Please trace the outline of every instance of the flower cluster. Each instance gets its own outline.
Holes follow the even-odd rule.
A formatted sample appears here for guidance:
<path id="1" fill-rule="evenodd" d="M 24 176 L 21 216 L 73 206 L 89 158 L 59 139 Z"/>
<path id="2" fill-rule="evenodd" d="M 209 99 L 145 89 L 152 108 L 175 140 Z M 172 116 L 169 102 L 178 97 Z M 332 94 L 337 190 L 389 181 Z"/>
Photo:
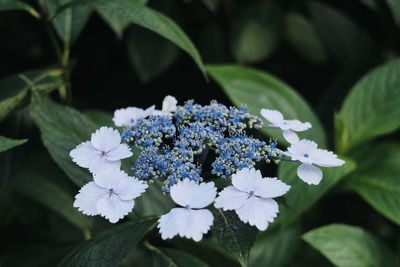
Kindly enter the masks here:
<path id="1" fill-rule="evenodd" d="M 93 174 L 94 180 L 83 186 L 77 195 L 74 206 L 87 215 L 101 215 L 113 223 L 121 219 L 134 208 L 134 199 L 144 193 L 149 180 L 154 179 L 163 181 L 162 189 L 165 195 L 170 197 L 178 206 L 160 217 L 158 227 L 163 239 L 172 238 L 177 235 L 199 241 L 208 232 L 214 221 L 214 216 L 206 207 L 214 203 L 215 208 L 226 210 L 234 210 L 242 222 L 252 225 L 263 231 L 273 222 L 279 211 L 278 204 L 273 198 L 284 195 L 291 187 L 274 177 L 263 177 L 260 171 L 256 169 L 256 163 L 268 163 L 273 159 L 292 161 L 301 163 L 297 171 L 299 178 L 309 184 L 318 184 L 322 178 L 322 171 L 314 165 L 325 167 L 339 166 L 345 163 L 331 152 L 317 148 L 317 144 L 310 140 L 299 138 L 295 132 L 310 129 L 311 123 L 294 120 L 285 120 L 280 112 L 275 110 L 262 109 L 260 113 L 270 124 L 265 126 L 262 119 L 249 113 L 245 106 L 239 108 L 225 106 L 214 101 L 204 106 L 188 101 L 182 106 L 177 105 L 176 99 L 168 95 L 163 102 L 161 110 L 156 110 L 155 105 L 145 110 L 134 107 L 116 110 L 113 119 L 116 126 L 122 127 L 122 135 L 112 128 L 102 127 L 93 134 L 91 140 L 78 145 L 70 154 L 72 158 L 79 166 L 87 168 Z M 263 127 L 282 130 L 283 135 L 290 144 L 286 152 L 278 149 L 276 139 L 270 139 L 268 143 L 250 136 L 250 130 Z M 138 147 L 142 152 L 132 167 L 135 177 L 130 177 L 120 169 L 122 159 L 132 156 L 129 145 Z M 217 178 L 230 179 L 233 184 L 218 192 L 212 180 Z"/>

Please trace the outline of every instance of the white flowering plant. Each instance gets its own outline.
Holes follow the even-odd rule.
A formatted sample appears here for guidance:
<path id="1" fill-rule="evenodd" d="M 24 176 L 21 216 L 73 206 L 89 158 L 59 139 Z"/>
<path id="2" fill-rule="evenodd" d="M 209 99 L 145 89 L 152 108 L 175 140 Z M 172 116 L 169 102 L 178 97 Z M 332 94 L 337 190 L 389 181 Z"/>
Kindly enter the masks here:
<path id="1" fill-rule="evenodd" d="M 394 1 L 333 1 L 307 0 L 289 1 L 267 0 L 242 1 L 222 0 L 180 1 L 148 0 L 0 0 L 0 203 L 0 227 L 1 233 L 0 266 L 123 266 L 218 266 L 375 266 L 394 267 L 399 265 L 400 185 L 400 59 L 395 58 L 400 51 L 398 8 Z M 27 71 L 21 71 L 32 64 L 40 67 Z"/>

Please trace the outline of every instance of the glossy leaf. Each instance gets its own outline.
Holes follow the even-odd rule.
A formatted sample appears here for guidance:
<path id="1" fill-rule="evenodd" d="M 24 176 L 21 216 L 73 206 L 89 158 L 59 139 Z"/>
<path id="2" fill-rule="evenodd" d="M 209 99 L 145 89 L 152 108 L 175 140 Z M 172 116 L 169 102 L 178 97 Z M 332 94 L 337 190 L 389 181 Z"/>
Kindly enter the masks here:
<path id="1" fill-rule="evenodd" d="M 58 266 L 62 267 L 71 266 L 99 267 L 104 266 L 104 267 L 117 266 L 136 245 L 149 231 L 153 229 L 156 224 L 157 219 L 147 217 L 145 218 L 137 218 L 125 223 L 114 226 L 82 244 L 75 249 L 62 260 Z"/>
<path id="2" fill-rule="evenodd" d="M 40 14 L 31 6 L 28 4 L 21 1 L 13 0 L 0 0 L 0 12 L 2 11 L 17 10 L 21 10 L 25 11 L 29 13 L 33 16 L 39 19 L 40 18 Z"/>
<path id="3" fill-rule="evenodd" d="M 305 59 L 313 63 L 321 63 L 327 60 L 327 56 L 324 47 L 320 40 L 316 34 L 314 27 L 305 17 L 299 14 L 291 13 L 286 16 L 285 23 L 286 27 L 285 36 L 287 40 L 293 49 L 301 56 Z"/>
<path id="4" fill-rule="evenodd" d="M 65 46 L 72 46 L 78 38 L 80 34 L 84 28 L 90 16 L 92 11 L 90 7 L 84 6 L 72 6 L 63 10 L 55 16 L 52 22 L 55 28 L 58 35 L 64 42 Z M 60 8 L 72 2 L 72 0 L 43 0 L 49 14 L 52 15 Z"/>
<path id="5" fill-rule="evenodd" d="M 291 189 L 285 194 L 286 204 L 289 206 L 290 210 L 295 212 L 298 216 L 309 208 L 340 181 L 340 180 L 353 171 L 356 165 L 352 160 L 345 158 L 346 163 L 340 167 L 320 168 L 323 172 L 323 177 L 321 181 L 318 185 L 309 185 L 302 181 L 297 175 L 297 169 L 300 163 L 290 162 L 282 162 L 279 167 L 278 174 L 279 179 L 290 185 Z"/>
<path id="6" fill-rule="evenodd" d="M 374 266 L 384 266 L 386 267 L 397 266 L 395 257 L 393 253 L 384 243 L 374 236 L 361 228 L 342 224 L 333 224 L 315 229 L 303 235 L 303 239 L 330 260 L 334 265 L 341 266 L 357 267 Z"/>
<path id="7" fill-rule="evenodd" d="M 309 138 L 316 141 L 321 147 L 325 147 L 325 135 L 322 126 L 314 112 L 303 98 L 293 89 L 288 85 L 271 75 L 267 73 L 251 68 L 235 65 L 208 65 L 206 68 L 210 75 L 214 79 L 219 83 L 233 103 L 237 106 L 244 104 L 247 105 L 250 112 L 255 115 L 260 116 L 260 110 L 263 108 L 280 110 L 286 119 L 298 119 L 302 121 L 308 121 L 312 124 L 312 128 L 303 133 L 298 134 L 303 138 Z M 278 139 L 279 142 L 287 143 L 282 136 L 282 131 L 278 130 L 274 130 L 262 129 L 263 132 Z"/>
<path id="8" fill-rule="evenodd" d="M 234 211 L 222 211 L 221 209 L 217 209 L 213 208 L 212 210 L 214 217 L 214 223 L 211 229 L 212 232 L 220 243 L 232 254 L 239 260 L 243 267 L 248 265 L 250 250 L 253 245 L 256 237 L 256 233 L 258 232 L 256 228 L 243 223 L 238 217 Z"/>
<path id="9" fill-rule="evenodd" d="M 395 23 L 400 27 L 400 2 L 396 0 L 386 0 L 387 3 L 391 10 Z"/>
<path id="10" fill-rule="evenodd" d="M 115 19 L 119 18 L 123 24 L 127 22 L 133 23 L 152 31 L 160 35 L 178 46 L 190 55 L 196 63 L 202 72 L 204 72 L 204 66 L 198 51 L 192 42 L 176 23 L 166 16 L 161 13 L 142 4 L 136 1 L 128 0 L 116 0 L 112 1 L 104 0 L 88 0 L 83 2 L 77 2 L 80 3 L 84 3 L 91 6 L 100 12 L 100 13 L 105 12 L 113 15 Z"/>
<path id="11" fill-rule="evenodd" d="M 94 109 L 91 109 L 83 111 L 83 114 L 89 118 L 96 126 L 98 128 L 100 128 L 102 126 L 115 127 L 114 123 L 112 120 L 113 116 L 110 112 L 102 110 Z"/>
<path id="12" fill-rule="evenodd" d="M 301 238 L 301 229 L 298 224 L 293 224 L 288 227 L 275 228 L 264 231 L 259 233 L 252 249 L 251 248 L 249 266 L 264 266 L 273 267 L 284 266 L 294 255 L 298 248 L 300 244 Z"/>
<path id="13" fill-rule="evenodd" d="M 85 116 L 74 109 L 52 102 L 49 98 L 38 93 L 34 93 L 32 97 L 31 108 L 31 117 L 40 130 L 43 142 L 52 157 L 74 183 L 81 186 L 93 179 L 87 170 L 79 167 L 72 161 L 69 155 L 70 151 L 83 141 L 89 140 L 91 135 L 96 129 L 95 124 Z"/>
<path id="14" fill-rule="evenodd" d="M 231 48 L 233 55 L 237 61 L 251 63 L 258 62 L 266 58 L 273 53 L 279 42 L 283 26 L 282 12 L 279 6 L 273 1 L 265 0 L 267 1 L 258 1 L 248 6 L 241 10 L 236 21 L 234 23 L 232 29 Z"/>
<path id="15" fill-rule="evenodd" d="M 186 266 L 197 267 L 205 267 L 209 266 L 201 260 L 190 254 L 181 250 L 174 249 L 168 248 L 158 248 L 151 245 L 147 243 L 145 246 L 153 252 L 153 266 L 156 267 L 158 266 L 161 267 L 167 266 L 172 267 Z"/>
<path id="16" fill-rule="evenodd" d="M 396 59 L 376 68 L 367 74 L 353 87 L 345 100 L 341 109 L 335 119 L 336 143 L 339 151 L 346 152 L 352 148 L 378 136 L 386 134 L 394 131 L 400 127 L 400 59 Z"/>
<path id="17" fill-rule="evenodd" d="M 0 152 L 4 152 L 5 151 L 13 148 L 14 147 L 24 144 L 27 140 L 27 139 L 18 140 L 7 138 L 3 136 L 0 136 Z"/>
<path id="18" fill-rule="evenodd" d="M 400 160 L 400 144 L 396 143 L 382 143 L 382 144 L 371 146 L 359 150 L 353 155 L 357 161 L 359 165 L 355 171 L 346 180 L 346 184 L 355 191 L 372 206 L 379 212 L 396 223 L 400 225 L 400 176 L 399 178 L 400 168 L 399 164 Z"/>

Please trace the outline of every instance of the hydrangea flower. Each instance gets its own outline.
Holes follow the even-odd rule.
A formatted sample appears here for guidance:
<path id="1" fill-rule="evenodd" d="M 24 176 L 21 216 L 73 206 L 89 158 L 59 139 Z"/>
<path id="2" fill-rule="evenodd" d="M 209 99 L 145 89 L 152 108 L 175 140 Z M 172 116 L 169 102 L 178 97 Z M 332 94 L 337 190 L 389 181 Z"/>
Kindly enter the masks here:
<path id="1" fill-rule="evenodd" d="M 197 242 L 201 240 L 204 234 L 208 232 L 213 222 L 214 218 L 211 212 L 204 208 L 209 205 L 214 201 L 216 194 L 216 189 L 213 182 L 199 184 L 194 181 L 188 179 L 184 179 L 170 188 L 170 195 L 174 202 L 182 207 L 172 209 L 169 213 L 162 215 L 158 222 L 159 222 L 158 227 L 160 231 L 162 239 L 170 239 L 177 235 L 181 237 L 191 238 Z"/>
<path id="2" fill-rule="evenodd" d="M 134 107 L 130 107 L 121 109 L 117 109 L 114 113 L 113 121 L 116 126 L 121 127 L 131 127 L 135 125 L 139 119 L 145 118 L 150 115 L 155 111 L 155 107 L 154 105 L 144 110 L 140 108 Z"/>
<path id="3" fill-rule="evenodd" d="M 144 192 L 148 185 L 138 179 L 130 177 L 123 171 L 110 168 L 94 174 L 94 181 L 88 183 L 82 187 L 76 197 L 76 199 L 73 205 L 85 214 L 90 216 L 99 215 L 106 218 L 112 223 L 116 223 L 130 212 L 131 212 L 134 206 L 134 199 Z"/>
<path id="4" fill-rule="evenodd" d="M 107 168 L 114 168 L 119 169 L 121 164 L 121 159 L 131 157 L 132 153 L 127 144 L 121 144 L 121 138 L 119 132 L 109 127 L 102 127 L 91 135 L 91 141 L 87 141 L 80 144 L 70 152 L 71 159 L 81 167 L 89 168 L 90 172 L 94 173 Z"/>
<path id="5" fill-rule="evenodd" d="M 346 162 L 337 158 L 337 155 L 330 151 L 322 149 L 317 149 L 317 145 L 314 141 L 303 139 L 293 143 L 292 143 L 287 152 L 286 155 L 290 156 L 292 160 L 300 161 L 302 164 L 298 167 L 297 171 L 298 177 L 308 184 L 318 185 L 321 180 L 323 175 L 321 170 L 312 164 L 324 167 L 334 167 L 343 165 Z"/>
<path id="6" fill-rule="evenodd" d="M 276 110 L 265 109 L 261 109 L 261 110 L 260 114 L 267 120 L 271 123 L 269 127 L 273 128 L 277 128 L 283 130 L 283 134 L 286 139 L 290 144 L 290 136 L 291 138 L 293 132 L 291 131 L 304 131 L 312 127 L 311 123 L 307 122 L 302 122 L 298 120 L 284 120 L 282 113 Z"/>
<path id="7" fill-rule="evenodd" d="M 232 186 L 226 187 L 215 200 L 214 206 L 217 208 L 221 208 L 224 210 L 235 210 L 241 221 L 257 227 L 259 230 L 263 231 L 267 229 L 269 223 L 273 222 L 279 211 L 278 203 L 273 198 L 284 195 L 290 188 L 290 187 L 276 178 L 263 178 L 260 171 L 253 168 L 245 168 L 232 175 Z"/>

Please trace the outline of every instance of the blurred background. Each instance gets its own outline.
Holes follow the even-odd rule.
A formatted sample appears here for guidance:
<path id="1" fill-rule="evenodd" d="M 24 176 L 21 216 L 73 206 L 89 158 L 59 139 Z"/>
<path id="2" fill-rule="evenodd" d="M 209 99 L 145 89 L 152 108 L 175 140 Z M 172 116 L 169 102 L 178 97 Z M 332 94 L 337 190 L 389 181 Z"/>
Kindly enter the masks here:
<path id="1" fill-rule="evenodd" d="M 371 69 L 397 56 L 400 50 L 400 28 L 396 26 L 396 14 L 392 13 L 390 3 L 396 1 L 374 0 L 350 0 L 346 1 L 324 0 L 162 0 L 150 0 L 145 4 L 173 19 L 192 40 L 206 64 L 241 64 L 265 71 L 283 80 L 303 96 L 316 112 L 333 144 L 333 121 L 335 112 L 339 111 L 344 99 L 354 84 Z M 232 104 L 224 92 L 211 78 L 206 79 L 192 59 L 178 47 L 149 30 L 130 24 L 122 31 L 111 28 L 103 15 L 93 12 L 82 25 L 81 32 L 73 37 L 70 55 L 70 83 L 72 95 L 72 106 L 79 110 L 100 109 L 112 112 L 118 108 L 133 106 L 145 108 L 156 103 L 160 106 L 165 95 L 174 95 L 181 105 L 190 98 L 203 105 L 214 99 L 228 105 Z M 24 248 L 34 247 L 43 253 L 54 244 L 63 244 L 63 248 L 53 255 L 55 262 L 64 255 L 74 241 L 68 231 L 75 232 L 67 223 L 34 201 L 28 201 L 26 197 L 4 189 L 1 203 L 0 258 L 4 260 L 4 266 L 41 266 L 49 263 L 26 261 L 21 255 L 33 258 L 39 253 Z M 26 12 L 16 11 L 0 12 L 0 80 L 21 72 L 59 64 L 51 38 L 62 44 L 56 30 L 50 29 L 54 36 L 50 35 L 44 21 L 36 19 Z M 376 211 L 361 198 L 343 186 L 335 189 L 303 216 L 302 232 L 333 222 L 345 223 L 362 227 L 376 234 L 393 249 L 399 251 L 399 227 Z M 37 140 L 40 134 L 24 115 L 27 111 L 22 109 L 3 120 L 0 125 L 0 134 L 17 138 L 26 138 L 29 131 Z M 32 142 L 22 149 L 17 148 L 12 153 L 21 154 L 10 159 L 2 156 L 1 170 L 4 188 L 8 186 L 5 180 L 10 180 L 26 159 L 26 149 L 46 153 L 39 143 Z M 302 247 L 286 265 L 297 266 L 329 266 L 330 262 L 303 242 Z M 25 0 L 43 15 L 52 9 L 51 1 Z M 399 134 L 395 133 L 382 138 L 386 140 L 398 140 Z M 6 88 L 0 86 L 0 96 L 4 96 Z M 54 93 L 52 97 L 58 101 L 58 94 Z M 11 167 L 10 162 L 21 164 Z M 21 126 L 14 126 L 17 120 Z"/>

